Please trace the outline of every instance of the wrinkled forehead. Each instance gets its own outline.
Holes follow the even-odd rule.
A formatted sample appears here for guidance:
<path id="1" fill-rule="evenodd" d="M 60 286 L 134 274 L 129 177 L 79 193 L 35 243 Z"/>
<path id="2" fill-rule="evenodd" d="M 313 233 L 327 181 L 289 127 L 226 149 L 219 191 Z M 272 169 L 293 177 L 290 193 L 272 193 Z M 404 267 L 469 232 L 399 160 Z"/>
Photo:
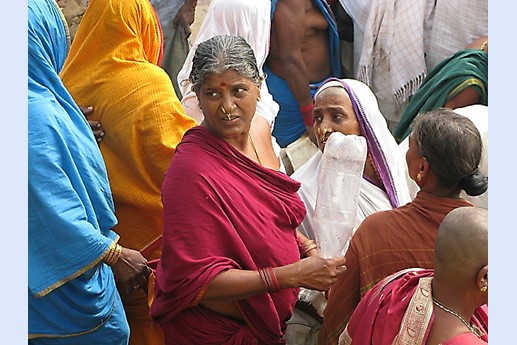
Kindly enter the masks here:
<path id="1" fill-rule="evenodd" d="M 228 85 L 240 83 L 247 83 L 254 84 L 253 80 L 249 77 L 245 76 L 237 71 L 232 69 L 228 69 L 221 72 L 215 71 L 209 72 L 204 75 L 201 82 L 201 87 L 210 84 L 221 84 Z"/>
<path id="2" fill-rule="evenodd" d="M 317 94 L 315 96 L 314 100 L 315 106 L 322 103 L 327 104 L 331 104 L 335 103 L 340 105 L 347 104 L 352 105 L 351 100 L 346 89 L 341 86 L 332 86 L 322 90 Z"/>

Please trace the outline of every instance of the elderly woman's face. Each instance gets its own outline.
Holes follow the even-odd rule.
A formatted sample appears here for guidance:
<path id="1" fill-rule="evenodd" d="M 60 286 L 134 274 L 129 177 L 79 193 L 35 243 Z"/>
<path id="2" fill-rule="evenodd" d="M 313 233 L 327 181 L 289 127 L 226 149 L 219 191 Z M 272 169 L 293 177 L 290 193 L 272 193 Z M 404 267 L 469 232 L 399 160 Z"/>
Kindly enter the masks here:
<path id="1" fill-rule="evenodd" d="M 346 135 L 361 135 L 361 130 L 350 99 L 345 89 L 338 87 L 330 87 L 318 94 L 315 99 L 314 116 L 314 128 L 320 150 L 323 151 L 326 142 L 332 132 L 340 132 Z"/>
<path id="2" fill-rule="evenodd" d="M 228 70 L 221 73 L 212 73 L 206 77 L 203 83 L 196 93 L 199 100 L 199 103 L 205 117 L 204 125 L 214 133 L 224 139 L 228 139 L 235 138 L 243 134 L 247 135 L 249 131 L 252 119 L 255 113 L 257 102 L 259 98 L 259 89 L 250 78 L 245 77 L 233 70 Z"/>

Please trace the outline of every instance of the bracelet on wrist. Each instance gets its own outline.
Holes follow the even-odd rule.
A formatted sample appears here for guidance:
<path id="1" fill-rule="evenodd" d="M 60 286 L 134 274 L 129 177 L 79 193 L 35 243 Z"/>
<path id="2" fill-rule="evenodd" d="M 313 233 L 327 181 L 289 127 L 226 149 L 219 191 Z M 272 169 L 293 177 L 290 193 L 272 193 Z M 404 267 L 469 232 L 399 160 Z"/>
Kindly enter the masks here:
<path id="1" fill-rule="evenodd" d="M 271 293 L 276 292 L 281 290 L 280 286 L 272 267 L 268 267 L 266 268 L 262 268 L 258 269 L 259 275 L 262 281 L 262 282 L 267 289 L 267 292 Z"/>
<path id="2" fill-rule="evenodd" d="M 105 263 L 110 266 L 112 266 L 117 263 L 122 254 L 122 248 L 118 243 L 111 247 L 110 248 L 107 253 L 103 259 L 104 263 Z"/>
<path id="3" fill-rule="evenodd" d="M 300 254 L 304 257 L 312 250 L 317 249 L 317 245 L 315 241 L 316 240 L 307 240 L 307 241 L 303 243 L 300 249 Z"/>

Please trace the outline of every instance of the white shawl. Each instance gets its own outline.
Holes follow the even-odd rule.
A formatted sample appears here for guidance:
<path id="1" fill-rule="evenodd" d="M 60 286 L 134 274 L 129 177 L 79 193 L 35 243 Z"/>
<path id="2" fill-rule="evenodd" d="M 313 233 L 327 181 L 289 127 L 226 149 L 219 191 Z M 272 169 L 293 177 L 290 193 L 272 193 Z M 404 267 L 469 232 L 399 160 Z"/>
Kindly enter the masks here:
<path id="1" fill-rule="evenodd" d="M 199 123 L 204 119 L 196 95 L 191 89 L 191 85 L 188 79 L 191 71 L 194 54 L 198 44 L 217 35 L 238 35 L 243 37 L 253 49 L 261 75 L 263 74 L 263 66 L 269 51 L 271 18 L 271 0 L 263 0 L 243 1 L 239 0 L 212 0 L 210 4 L 196 39 L 177 78 L 183 97 L 181 102 L 187 114 L 195 119 Z M 257 105 L 256 113 L 267 120 L 272 131 L 279 106 L 273 99 L 264 81 L 261 87 L 261 98 Z"/>
<path id="2" fill-rule="evenodd" d="M 359 81 L 351 79 L 343 79 L 357 97 L 356 101 L 362 108 L 386 160 L 392 178 L 392 182 L 397 198 L 399 206 L 411 201 L 405 176 L 405 159 L 401 154 L 398 146 L 387 126 L 386 121 L 379 109 L 375 96 L 367 85 Z M 298 192 L 307 209 L 307 215 L 298 229 L 307 236 L 314 239 L 313 217 L 316 205 L 316 198 L 318 191 L 318 183 L 322 153 L 318 152 L 306 163 L 290 176 L 302 184 Z M 360 193 L 357 207 L 354 232 L 365 217 L 377 211 L 388 210 L 393 208 L 386 192 L 362 178 L 361 182 Z M 342 87 L 336 82 L 326 82 L 318 91 L 315 97 L 324 89 L 328 87 Z M 348 191 L 342 191 L 345 196 Z"/>

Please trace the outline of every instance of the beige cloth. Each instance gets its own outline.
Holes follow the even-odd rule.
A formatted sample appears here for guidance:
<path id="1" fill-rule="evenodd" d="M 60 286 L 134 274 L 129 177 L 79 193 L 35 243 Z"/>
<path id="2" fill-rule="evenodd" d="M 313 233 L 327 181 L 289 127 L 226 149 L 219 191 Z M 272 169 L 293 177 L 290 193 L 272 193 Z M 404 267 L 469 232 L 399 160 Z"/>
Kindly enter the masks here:
<path id="1" fill-rule="evenodd" d="M 312 142 L 307 133 L 306 133 L 297 140 L 286 147 L 280 150 L 280 157 L 285 168 L 285 172 L 290 175 L 295 171 L 302 166 L 317 152 L 319 152 L 319 148 Z"/>

